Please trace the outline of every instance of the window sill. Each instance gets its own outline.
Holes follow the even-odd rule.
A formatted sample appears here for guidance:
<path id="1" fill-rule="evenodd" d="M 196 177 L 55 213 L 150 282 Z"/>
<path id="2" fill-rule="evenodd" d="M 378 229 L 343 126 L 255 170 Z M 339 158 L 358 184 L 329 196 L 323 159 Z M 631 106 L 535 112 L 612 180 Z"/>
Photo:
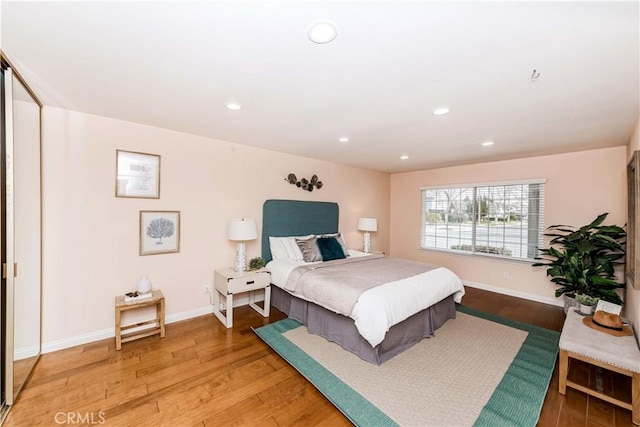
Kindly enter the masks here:
<path id="1" fill-rule="evenodd" d="M 435 252 L 452 255 L 466 257 L 470 257 L 478 259 L 492 259 L 498 261 L 504 261 L 517 263 L 524 264 L 531 264 L 536 262 L 540 262 L 540 260 L 532 259 L 527 259 L 517 258 L 499 255 L 476 252 L 472 253 L 470 252 L 449 250 L 443 249 L 431 248 L 419 247 L 418 250 L 422 251 L 431 252 Z"/>

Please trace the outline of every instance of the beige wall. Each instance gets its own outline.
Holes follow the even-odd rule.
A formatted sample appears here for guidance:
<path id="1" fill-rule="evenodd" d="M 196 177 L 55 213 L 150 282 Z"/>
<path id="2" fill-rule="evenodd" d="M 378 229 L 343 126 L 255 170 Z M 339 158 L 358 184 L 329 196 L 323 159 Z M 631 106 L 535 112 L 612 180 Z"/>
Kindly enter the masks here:
<path id="1" fill-rule="evenodd" d="M 345 233 L 349 247 L 356 248 L 362 245 L 362 234 L 356 230 L 358 216 L 378 217 L 379 231 L 371 236 L 374 250 L 389 250 L 389 174 L 354 168 L 107 118 L 48 107 L 43 111 L 43 300 L 43 341 L 45 352 L 114 334 L 113 300 L 115 296 L 134 289 L 137 279 L 144 274 L 148 275 L 154 286 L 165 293 L 167 317 L 174 320 L 210 310 L 208 295 L 203 293 L 203 286 L 212 283 L 214 269 L 233 266 L 235 243 L 226 239 L 228 220 L 237 217 L 254 217 L 261 229 L 262 203 L 271 198 L 338 202 L 341 210 L 340 229 Z M 116 149 L 161 154 L 161 198 L 157 200 L 115 198 L 115 161 Z M 138 256 L 139 210 L 181 210 L 180 253 L 145 256 Z M 283 181 L 290 172 L 309 179 L 315 172 L 324 183 L 323 188 L 309 193 Z M 260 256 L 260 240 L 246 243 L 248 257 Z"/>
<path id="2" fill-rule="evenodd" d="M 627 317 L 631 319 L 635 327 L 637 337 L 640 337 L 640 290 L 629 287 L 626 291 L 626 302 L 625 313 Z M 640 150 L 640 117 L 636 125 L 633 135 L 628 145 L 627 156 L 627 160 L 630 161 L 632 155 L 635 150 Z"/>
<path id="3" fill-rule="evenodd" d="M 517 261 L 499 260 L 418 249 L 420 244 L 421 198 L 420 187 L 430 185 L 459 184 L 525 179 L 546 178 L 545 225 L 558 224 L 583 225 L 594 219 L 599 213 L 610 212 L 606 224 L 626 224 L 626 180 L 625 176 L 626 148 L 621 146 L 605 149 L 445 168 L 406 173 L 391 174 L 391 255 L 443 265 L 455 272 L 465 281 L 473 282 L 478 286 L 509 294 L 556 304 L 561 302 L 554 297 L 555 286 L 546 278 L 544 269 L 531 267 L 529 263 Z"/>
<path id="4" fill-rule="evenodd" d="M 420 210 L 420 186 L 538 178 L 547 178 L 545 223 L 583 224 L 605 211 L 610 212 L 608 223 L 624 224 L 626 220 L 625 168 L 628 154 L 624 147 L 397 174 L 392 175 L 344 166 L 82 113 L 47 107 L 43 114 L 43 350 L 49 351 L 113 335 L 113 297 L 133 289 L 141 274 L 149 275 L 155 288 L 162 289 L 167 299 L 167 317 L 174 320 L 211 311 L 208 297 L 202 288 L 212 282 L 214 268 L 232 266 L 236 244 L 225 239 L 228 220 L 235 217 L 255 217 L 260 229 L 262 203 L 269 198 L 338 201 L 341 209 L 340 229 L 345 232 L 349 248 L 361 247 L 363 235 L 355 229 L 358 216 L 377 216 L 380 231 L 371 234 L 373 250 L 387 250 L 391 255 L 446 265 L 470 283 L 555 304 L 554 289 L 542 270 L 531 267 L 528 263 L 488 259 L 419 250 Z M 161 199 L 157 200 L 115 198 L 115 149 L 153 153 L 162 155 Z M 139 210 L 181 210 L 181 253 L 139 257 L 138 252 Z M 286 183 L 283 178 L 291 172 L 307 177 L 316 173 L 325 184 L 321 190 L 308 193 Z M 627 290 L 627 314 L 639 325 L 640 292 Z M 259 256 L 260 240 L 247 243 L 248 257 Z M 627 150 L 640 149 L 638 126 Z"/>

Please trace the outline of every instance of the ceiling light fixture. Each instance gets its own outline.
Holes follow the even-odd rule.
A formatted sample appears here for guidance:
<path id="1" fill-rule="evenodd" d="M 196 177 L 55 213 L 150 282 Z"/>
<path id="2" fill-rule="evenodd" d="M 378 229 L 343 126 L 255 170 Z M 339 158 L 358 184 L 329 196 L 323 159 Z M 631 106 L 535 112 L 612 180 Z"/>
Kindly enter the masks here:
<path id="1" fill-rule="evenodd" d="M 494 142 L 492 141 L 486 141 L 481 143 L 482 146 L 486 147 L 494 145 Z"/>
<path id="2" fill-rule="evenodd" d="M 409 156 L 407 155 L 401 155 L 400 158 L 401 160 L 405 160 L 409 159 Z"/>
<path id="3" fill-rule="evenodd" d="M 350 138 L 348 137 L 345 136 L 338 138 L 338 141 L 342 143 L 344 143 L 349 142 Z"/>
<path id="4" fill-rule="evenodd" d="M 433 114 L 436 115 L 444 115 L 450 112 L 449 108 L 444 107 L 440 107 L 434 110 L 433 109 Z"/>
<path id="5" fill-rule="evenodd" d="M 319 21 L 312 24 L 308 31 L 308 36 L 311 41 L 318 44 L 324 44 L 328 43 L 332 41 L 336 38 L 337 34 L 337 30 L 336 26 L 332 22 L 326 21 Z"/>
<path id="6" fill-rule="evenodd" d="M 230 110 L 238 110 L 242 109 L 242 105 L 240 103 L 234 102 L 229 102 L 226 104 L 226 108 Z"/>

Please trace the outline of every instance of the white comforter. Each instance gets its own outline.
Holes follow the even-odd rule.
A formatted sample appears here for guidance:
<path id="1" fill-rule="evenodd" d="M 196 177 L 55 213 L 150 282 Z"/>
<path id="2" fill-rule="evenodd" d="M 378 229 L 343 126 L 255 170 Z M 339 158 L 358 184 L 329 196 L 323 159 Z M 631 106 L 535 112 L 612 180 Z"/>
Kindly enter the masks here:
<path id="1" fill-rule="evenodd" d="M 453 294 L 456 302 L 460 303 L 465 291 L 462 282 L 457 275 L 443 267 L 400 280 L 384 284 L 364 291 L 358 299 L 350 316 L 355 322 L 357 328 L 362 337 L 374 347 L 382 342 L 389 328 L 398 323 Z M 294 268 L 305 264 L 304 262 L 279 259 L 269 262 L 266 267 L 271 273 L 273 284 L 283 289 L 289 275 Z M 330 310 L 332 307 L 324 307 Z"/>

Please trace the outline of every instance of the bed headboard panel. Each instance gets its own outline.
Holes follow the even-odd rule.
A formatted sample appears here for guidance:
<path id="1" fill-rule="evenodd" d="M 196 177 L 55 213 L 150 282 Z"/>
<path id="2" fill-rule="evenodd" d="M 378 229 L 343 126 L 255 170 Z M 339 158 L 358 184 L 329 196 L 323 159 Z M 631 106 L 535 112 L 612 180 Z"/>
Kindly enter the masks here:
<path id="1" fill-rule="evenodd" d="M 269 237 L 298 236 L 312 234 L 322 234 L 338 232 L 339 212 L 338 204 L 333 202 L 322 202 L 287 200 L 266 200 L 263 206 L 262 249 L 262 257 L 266 263 L 272 259 L 269 242 Z"/>

